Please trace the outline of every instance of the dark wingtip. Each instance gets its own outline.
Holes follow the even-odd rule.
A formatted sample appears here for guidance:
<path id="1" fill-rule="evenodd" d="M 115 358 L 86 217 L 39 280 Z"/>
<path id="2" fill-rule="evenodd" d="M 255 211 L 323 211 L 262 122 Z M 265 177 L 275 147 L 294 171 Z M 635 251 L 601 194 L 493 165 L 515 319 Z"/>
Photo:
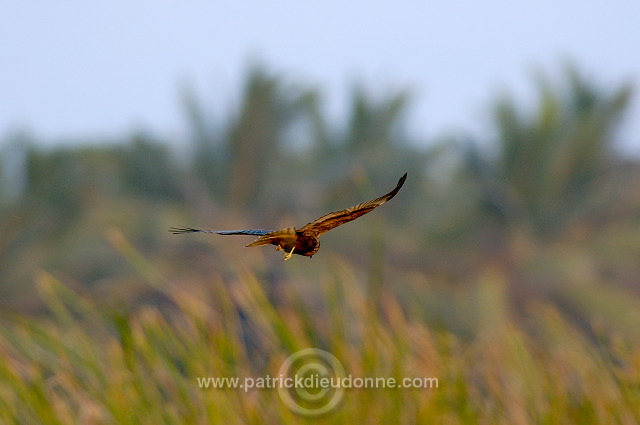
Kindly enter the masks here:
<path id="1" fill-rule="evenodd" d="M 393 198 L 399 191 L 404 184 L 408 173 L 405 173 L 399 180 L 396 186 L 392 191 L 380 198 L 378 199 L 385 198 L 384 201 L 385 202 Z"/>
<path id="2" fill-rule="evenodd" d="M 200 230 L 192 228 L 184 227 L 170 227 L 168 231 L 172 233 L 173 234 L 178 234 L 189 233 L 200 232 Z"/>
<path id="3" fill-rule="evenodd" d="M 407 177 L 408 172 L 404 172 L 406 173 L 399 179 L 397 186 L 400 187 L 403 185 Z"/>

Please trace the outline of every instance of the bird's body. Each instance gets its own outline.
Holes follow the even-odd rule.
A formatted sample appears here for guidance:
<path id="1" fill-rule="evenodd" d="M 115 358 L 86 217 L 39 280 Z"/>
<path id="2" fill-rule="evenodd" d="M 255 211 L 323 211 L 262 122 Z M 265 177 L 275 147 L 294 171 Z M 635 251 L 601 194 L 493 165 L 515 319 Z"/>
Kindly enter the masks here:
<path id="1" fill-rule="evenodd" d="M 311 257 L 317 252 L 320 246 L 319 237 L 324 233 L 340 225 L 356 219 L 378 207 L 394 197 L 405 182 L 407 174 L 405 172 L 394 189 L 387 194 L 367 202 L 342 210 L 327 214 L 305 225 L 299 229 L 291 227 L 275 231 L 260 229 L 255 229 L 224 231 L 203 230 L 183 227 L 170 229 L 174 234 L 189 233 L 214 233 L 224 235 L 258 235 L 257 240 L 245 246 L 252 247 L 272 244 L 276 246 L 276 250 L 285 250 L 285 261 L 295 254 Z"/>
<path id="2" fill-rule="evenodd" d="M 287 258 L 293 253 L 310 257 L 314 255 L 318 250 L 320 246 L 319 235 L 315 235 L 314 232 L 308 230 L 298 230 L 294 227 L 290 227 L 285 229 L 269 233 L 260 237 L 246 247 L 258 246 L 270 244 L 276 245 L 276 250 L 284 250 Z"/>

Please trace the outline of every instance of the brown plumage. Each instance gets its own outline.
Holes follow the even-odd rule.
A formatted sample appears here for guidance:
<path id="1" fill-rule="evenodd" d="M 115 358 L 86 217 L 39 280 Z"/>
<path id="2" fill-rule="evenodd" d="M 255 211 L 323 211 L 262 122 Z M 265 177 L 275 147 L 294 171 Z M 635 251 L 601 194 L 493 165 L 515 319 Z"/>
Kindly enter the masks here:
<path id="1" fill-rule="evenodd" d="M 327 214 L 305 225 L 299 229 L 292 227 L 276 231 L 257 229 L 226 231 L 215 231 L 181 227 L 169 229 L 172 233 L 177 234 L 198 232 L 203 233 L 215 233 L 225 235 L 236 234 L 259 235 L 258 239 L 245 246 L 252 247 L 272 244 L 276 246 L 276 250 L 285 250 L 284 260 L 288 260 L 294 253 L 300 255 L 311 257 L 318 251 L 320 244 L 318 238 L 324 233 L 338 226 L 361 217 L 394 197 L 403 185 L 407 176 L 406 172 L 400 179 L 394 189 L 385 195 L 349 208 Z"/>

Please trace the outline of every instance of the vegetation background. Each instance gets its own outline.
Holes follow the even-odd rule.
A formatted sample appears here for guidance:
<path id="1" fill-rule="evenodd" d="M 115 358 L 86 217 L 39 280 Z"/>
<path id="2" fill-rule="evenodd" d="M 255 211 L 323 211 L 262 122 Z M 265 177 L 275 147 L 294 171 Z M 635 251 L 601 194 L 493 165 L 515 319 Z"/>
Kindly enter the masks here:
<path id="1" fill-rule="evenodd" d="M 185 89 L 182 100 L 191 135 L 186 144 L 151 134 L 135 134 L 125 140 L 93 140 L 45 149 L 28 134 L 6 135 L 0 157 L 0 423 L 156 424 L 161 423 L 447 423 L 640 423 L 640 162 L 616 151 L 616 134 L 633 92 L 630 86 L 604 87 L 569 65 L 555 76 L 542 75 L 532 82 L 538 89 L 537 103 L 526 107 L 507 95 L 490 104 L 492 138 L 462 133 L 438 140 L 414 140 L 402 121 L 411 105 L 409 91 L 374 97 L 365 87 L 353 87 L 349 112 L 342 123 L 328 120 L 320 92 L 285 80 L 260 65 L 248 70 L 240 106 L 225 116 L 213 115 L 199 95 Z M 206 390 L 197 387 L 197 376 L 274 376 L 287 355 L 310 346 L 332 352 L 354 376 L 438 377 L 438 389 L 349 391 L 338 409 L 321 418 L 301 418 L 281 403 L 276 391 Z M 249 238 L 169 234 L 168 227 L 178 225 L 220 229 L 299 226 L 321 215 L 384 194 L 406 170 L 409 180 L 395 199 L 369 215 L 323 236 L 321 250 L 312 260 L 298 256 L 285 263 L 272 249 L 243 249 Z"/>

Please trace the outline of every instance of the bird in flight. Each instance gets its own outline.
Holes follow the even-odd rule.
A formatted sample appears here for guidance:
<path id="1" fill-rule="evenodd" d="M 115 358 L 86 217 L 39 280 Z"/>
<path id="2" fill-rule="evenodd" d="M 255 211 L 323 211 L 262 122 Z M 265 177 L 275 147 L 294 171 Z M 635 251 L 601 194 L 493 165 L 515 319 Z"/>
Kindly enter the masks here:
<path id="1" fill-rule="evenodd" d="M 273 244 L 276 250 L 285 250 L 284 260 L 289 260 L 294 253 L 300 255 L 311 257 L 317 252 L 320 246 L 319 237 L 326 232 L 338 226 L 356 219 L 369 212 L 393 198 L 404 184 L 408 173 L 405 173 L 399 180 L 395 188 L 390 192 L 382 196 L 346 209 L 327 214 L 305 225 L 299 229 L 289 227 L 282 230 L 273 230 L 255 229 L 223 231 L 204 230 L 185 227 L 173 227 L 168 230 L 174 234 L 193 233 L 214 233 L 222 235 L 255 235 L 260 236 L 253 242 L 245 246 L 252 247 Z"/>

